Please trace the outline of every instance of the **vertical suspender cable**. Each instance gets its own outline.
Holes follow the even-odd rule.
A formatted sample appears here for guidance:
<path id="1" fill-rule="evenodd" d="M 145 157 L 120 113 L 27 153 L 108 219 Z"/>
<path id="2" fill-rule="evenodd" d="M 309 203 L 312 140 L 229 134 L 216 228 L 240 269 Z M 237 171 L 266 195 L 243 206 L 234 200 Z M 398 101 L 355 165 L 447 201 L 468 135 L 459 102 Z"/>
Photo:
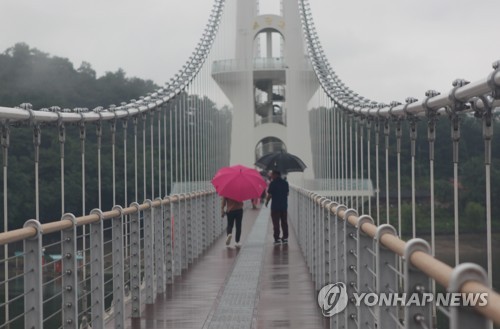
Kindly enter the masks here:
<path id="1" fill-rule="evenodd" d="M 162 196 L 162 147 L 161 138 L 162 134 L 161 125 L 162 112 L 163 108 L 159 107 L 157 110 L 158 119 L 157 122 L 158 127 L 157 131 L 158 147 L 158 197 L 161 198 Z"/>
<path id="2" fill-rule="evenodd" d="M 435 256 L 435 200 L 434 177 L 434 168 L 435 150 L 434 146 L 436 133 L 435 130 L 436 120 L 435 115 L 429 116 L 428 129 L 429 155 L 429 160 L 430 182 L 429 180 L 430 188 L 430 202 L 431 236 L 431 243 L 432 255 Z"/>
<path id="3" fill-rule="evenodd" d="M 360 167 L 361 172 L 360 177 L 362 181 L 362 182 L 361 186 L 363 191 L 367 191 L 367 187 L 365 186 L 365 182 L 364 161 L 364 130 L 365 118 L 361 118 L 360 137 L 360 153 L 361 169 Z M 364 192 L 361 197 L 361 213 L 364 214 L 365 212 L 365 199 Z"/>
<path id="4" fill-rule="evenodd" d="M 112 120 L 111 119 L 110 126 L 111 136 L 112 158 L 112 194 L 113 206 L 116 205 L 116 168 L 115 170 L 116 162 L 115 156 L 116 154 L 116 149 L 115 151 L 116 145 L 116 119 Z"/>
<path id="5" fill-rule="evenodd" d="M 85 167 L 85 150 L 86 132 L 86 128 L 82 115 L 82 119 L 79 125 L 80 138 L 81 150 L 81 171 L 82 187 L 81 185 L 82 191 L 82 215 L 86 215 L 86 196 L 85 192 L 86 190 Z M 86 290 L 86 229 L 86 225 L 82 225 L 82 241 L 83 259 L 82 270 L 84 290 Z M 85 304 L 84 308 L 86 313 L 87 304 Z M 86 301 L 85 297 L 83 301 Z"/>
<path id="6" fill-rule="evenodd" d="M 338 191 L 339 189 L 338 180 L 339 182 L 339 167 L 340 169 L 339 162 L 340 156 L 339 151 L 340 153 L 339 146 L 339 138 L 338 115 L 338 108 L 336 104 L 334 102 L 333 115 L 333 119 L 334 133 L 333 131 L 334 139 L 334 171 L 333 190 Z M 335 199 L 337 202 L 338 198 L 336 195 Z"/>
<path id="7" fill-rule="evenodd" d="M 485 172 L 486 206 L 486 214 L 487 236 L 487 261 L 488 283 L 491 288 L 492 284 L 492 274 L 493 270 L 492 259 L 492 249 L 491 222 L 492 218 L 491 207 L 492 209 L 491 200 L 491 169 L 492 147 L 493 129 L 491 108 L 489 105 L 488 108 L 483 115 L 483 136 L 485 148 Z"/>
<path id="8" fill-rule="evenodd" d="M 124 154 L 123 158 L 124 178 L 124 205 L 128 207 L 128 181 L 127 150 L 127 146 L 128 124 L 128 116 L 123 119 L 122 123 L 123 131 L 123 150 Z"/>
<path id="9" fill-rule="evenodd" d="M 323 172 L 323 170 L 324 160 L 322 152 L 323 148 L 323 141 L 322 136 L 324 136 L 322 117 L 323 113 L 323 109 L 319 108 L 315 113 L 314 117 L 316 122 L 314 126 L 319 127 L 318 131 L 316 135 L 316 150 L 318 162 L 317 166 L 319 174 L 319 177 L 321 177 L 321 183 L 324 177 Z M 320 189 L 322 188 L 321 186 Z"/>
<path id="10" fill-rule="evenodd" d="M 2 130 L 1 141 L 3 153 L 3 215 L 4 233 L 8 232 L 8 152 L 10 141 L 10 131 L 9 126 L 7 121 L 2 124 Z M 8 244 L 4 244 L 4 301 L 5 305 L 4 310 L 5 323 L 8 323 L 10 318 L 9 313 L 9 263 L 8 258 L 9 251 Z"/>
<path id="11" fill-rule="evenodd" d="M 197 113 L 197 100 L 199 93 L 197 89 L 197 78 L 193 78 L 191 85 L 191 93 L 192 93 L 190 109 L 191 115 L 190 114 L 191 136 L 192 153 L 191 166 L 192 173 L 191 176 L 192 180 L 194 189 L 199 190 L 198 171 L 198 158 L 197 137 L 198 139 L 196 117 Z"/>
<path id="12" fill-rule="evenodd" d="M 188 140 L 189 137 L 187 131 L 188 127 L 187 122 L 187 110 L 188 97 L 189 97 L 187 88 L 183 90 L 182 107 L 182 125 L 181 125 L 183 134 L 182 139 L 182 150 L 183 164 L 182 168 L 183 172 L 183 177 L 182 181 L 183 185 L 183 192 L 189 192 L 187 189 L 188 170 Z"/>
<path id="13" fill-rule="evenodd" d="M 453 113 L 451 117 L 451 134 L 453 145 L 453 159 L 454 181 L 453 187 L 454 195 L 454 225 L 455 247 L 455 266 L 459 264 L 459 220 L 458 197 L 458 183 L 459 185 L 458 176 L 459 147 L 460 131 L 460 119 L 456 113 Z"/>
<path id="14" fill-rule="evenodd" d="M 41 129 L 39 124 L 35 124 L 34 126 L 33 135 L 33 139 L 35 155 L 35 211 L 36 215 L 35 216 L 36 220 L 40 221 L 39 213 L 40 209 L 39 202 L 39 156 L 41 140 Z"/>
<path id="15" fill-rule="evenodd" d="M 320 124 L 320 129 L 317 129 L 320 120 L 319 118 L 321 110 L 316 110 L 318 111 L 311 111 L 312 121 L 315 128 L 316 132 L 314 135 L 314 148 L 315 158 L 316 162 L 315 167 L 318 173 L 318 178 L 322 178 L 321 171 L 321 157 L 320 146 L 321 142 L 320 138 L 321 134 L 321 126 Z"/>
<path id="16" fill-rule="evenodd" d="M 342 180 L 343 180 L 342 184 L 344 193 L 343 200 L 343 204 L 348 205 L 347 184 L 347 172 L 348 174 L 347 165 L 347 146 L 348 142 L 347 137 L 347 125 L 346 114 L 343 110 L 342 113 L 342 119 L 340 125 L 341 123 L 342 136 L 341 145 L 343 153 L 342 156 Z"/>
<path id="17" fill-rule="evenodd" d="M 396 129 L 395 131 L 396 137 L 397 169 L 397 195 L 398 201 L 397 199 L 398 225 L 398 235 L 401 239 L 402 233 L 402 214 L 401 205 L 402 207 L 401 200 L 401 144 L 402 132 L 401 121 L 399 118 L 396 122 Z"/>
<path id="18" fill-rule="evenodd" d="M 205 125 L 204 134 L 204 139 L 205 161 L 205 179 L 210 181 L 209 168 L 210 163 L 209 158 L 210 153 L 209 152 L 209 145 L 210 138 L 209 140 L 210 122 L 210 110 L 208 105 L 209 85 L 209 76 L 208 71 L 205 75 L 204 87 L 206 98 L 204 98 L 204 121 Z M 208 70 L 208 68 L 205 69 Z"/>
<path id="19" fill-rule="evenodd" d="M 328 179 L 328 183 L 326 189 L 332 192 L 333 188 L 332 185 L 334 174 L 334 135 L 333 116 L 334 114 L 331 99 L 327 96 L 327 125 L 328 130 L 327 134 L 328 142 L 327 150 L 328 164 L 328 173 L 327 177 Z"/>
<path id="20" fill-rule="evenodd" d="M 143 164 L 142 168 L 143 172 L 142 171 L 143 183 L 143 200 L 147 200 L 147 182 L 146 184 L 147 179 L 146 158 L 146 120 L 147 122 L 146 115 L 145 111 L 142 115 L 142 146 Z"/>
<path id="21" fill-rule="evenodd" d="M 411 150 L 411 184 L 412 206 L 412 237 L 415 238 L 416 236 L 416 200 L 415 193 L 416 195 L 415 180 L 415 163 L 416 143 L 417 133 L 416 122 L 416 118 L 410 118 L 410 128 Z"/>
<path id="22" fill-rule="evenodd" d="M 170 109 L 168 105 L 168 104 L 163 107 L 162 111 L 163 115 L 163 144 L 164 166 L 164 186 L 165 195 L 166 197 L 169 193 L 168 186 L 168 174 L 167 153 L 167 110 L 169 114 L 170 113 Z M 168 131 L 170 135 L 170 130 L 168 130 Z M 171 149 L 170 147 L 170 151 L 171 153 Z"/>
<path id="23" fill-rule="evenodd" d="M 327 118 L 328 123 L 327 124 L 329 129 L 328 134 L 329 143 L 328 148 L 328 159 L 329 157 L 328 165 L 329 171 L 328 175 L 329 181 L 329 185 L 327 189 L 331 191 L 334 189 L 332 189 L 333 169 L 333 157 L 334 153 L 333 126 L 333 106 L 332 102 L 330 98 L 327 98 L 328 104 L 328 120 Z"/>
<path id="24" fill-rule="evenodd" d="M 355 170 L 354 185 L 353 183 L 354 188 L 354 192 L 356 196 L 355 199 L 355 208 L 358 212 L 359 210 L 359 192 L 360 192 L 358 179 L 359 181 L 358 170 L 359 169 L 358 162 L 358 135 L 359 129 L 358 120 L 356 117 L 355 122 L 355 129 L 354 127 L 355 135 L 355 143 L 354 141 L 355 149 Z"/>
<path id="25" fill-rule="evenodd" d="M 170 155 L 170 183 L 168 193 L 168 195 L 172 194 L 173 183 L 174 173 L 174 168 L 177 168 L 174 164 L 174 159 L 175 151 L 173 141 L 174 141 L 173 136 L 174 138 L 173 129 L 173 116 L 175 108 L 175 105 L 170 104 L 169 109 L 169 133 Z"/>
<path id="26" fill-rule="evenodd" d="M 436 115 L 435 111 L 430 110 L 427 112 L 428 120 L 428 132 L 429 154 L 429 173 L 430 195 L 430 204 L 431 238 L 431 251 L 433 258 L 435 255 L 435 216 L 434 177 L 435 142 L 436 134 L 435 128 L 436 124 Z M 435 294 L 436 288 L 435 280 L 432 280 L 432 293 Z M 434 319 L 436 315 L 436 307 L 433 303 L 432 313 Z"/>
<path id="27" fill-rule="evenodd" d="M 349 158 L 350 166 L 349 181 L 350 205 L 352 207 L 354 207 L 354 201 L 353 180 L 354 176 L 353 171 L 353 116 L 350 114 L 348 115 L 349 119 Z"/>
<path id="28" fill-rule="evenodd" d="M 123 155 L 124 178 L 124 205 L 128 207 L 128 175 L 127 170 L 128 172 L 127 165 L 127 145 L 128 123 L 128 116 L 123 119 L 122 123 L 123 131 L 123 149 L 124 157 Z M 125 223 L 124 228 L 125 232 L 124 237 L 124 243 L 125 247 L 124 254 L 126 260 L 128 257 L 128 216 L 124 216 Z"/>
<path id="29" fill-rule="evenodd" d="M 344 116 L 344 112 L 340 110 L 339 117 L 339 127 L 340 137 L 339 141 L 340 151 L 340 184 L 341 188 L 340 189 L 342 192 L 342 196 L 340 199 L 342 204 L 346 204 L 345 197 L 346 193 L 345 192 L 345 177 L 344 168 L 345 170 L 344 161 L 344 128 L 343 130 L 344 125 L 343 120 Z"/>
<path id="30" fill-rule="evenodd" d="M 185 158 L 186 152 L 185 147 L 185 125 L 184 127 L 185 119 L 185 107 L 184 103 L 185 97 L 185 91 L 183 90 L 181 94 L 180 103 L 180 114 L 179 119 L 180 145 L 180 163 L 179 165 L 180 169 L 180 173 L 181 179 L 180 177 L 181 187 L 182 187 L 181 192 L 186 192 L 184 188 L 185 188 Z"/>
<path id="31" fill-rule="evenodd" d="M 343 111 L 344 117 L 343 119 L 344 139 L 344 180 L 345 200 L 345 204 L 349 206 L 350 208 L 349 201 L 349 195 L 347 194 L 348 190 L 349 168 L 349 162 L 348 164 L 349 157 L 348 148 L 349 144 L 348 135 L 348 115 L 344 112 Z"/>
<path id="32" fill-rule="evenodd" d="M 60 181 L 61 187 L 61 214 L 65 214 L 65 174 L 64 176 L 65 169 L 65 165 L 64 161 L 65 155 L 65 142 L 66 136 L 65 127 L 64 123 L 61 120 L 58 125 L 59 131 L 60 154 L 60 175 L 61 183 Z"/>
<path id="33" fill-rule="evenodd" d="M 186 163 L 189 164 L 186 168 L 187 174 L 187 182 L 192 183 L 193 181 L 193 151 L 192 142 L 193 144 L 193 132 L 191 124 L 192 110 L 192 96 L 191 85 L 186 88 L 187 93 L 186 102 L 186 120 L 185 122 L 187 130 L 187 136 L 186 140 L 187 144 L 186 147 L 187 147 L 186 156 L 187 158 Z M 190 187 L 191 192 L 192 187 Z"/>
<path id="34" fill-rule="evenodd" d="M 98 186 L 97 185 L 98 193 L 98 208 L 102 210 L 102 201 L 101 180 L 101 157 L 102 127 L 102 123 L 100 119 L 96 124 L 97 147 L 97 166 Z"/>
<path id="35" fill-rule="evenodd" d="M 321 137 L 323 132 L 322 131 L 323 126 L 321 122 L 322 109 L 318 108 L 317 110 L 313 110 L 312 114 L 314 119 L 314 126 L 316 127 L 317 131 L 316 135 L 315 152 L 317 156 L 316 157 L 318 160 L 316 166 L 316 167 L 318 171 L 318 176 L 321 180 L 323 178 L 322 171 L 322 155 L 321 150 L 322 152 L 321 142 L 322 144 Z M 310 105 L 314 106 L 314 103 Z M 315 96 L 317 97 L 318 92 Z"/>
<path id="36" fill-rule="evenodd" d="M 327 178 L 327 152 L 327 124 L 326 126 L 327 120 L 326 121 L 327 113 L 327 109 L 325 105 L 324 105 L 322 88 L 321 90 L 320 88 L 320 104 L 319 104 L 322 109 L 322 113 L 321 124 L 323 128 L 322 131 L 321 139 L 322 147 L 322 157 L 323 159 L 321 161 L 323 174 L 322 177 L 323 177 L 322 181 L 323 185 L 322 189 L 326 189 L 325 185 L 324 187 L 325 178 Z"/>
<path id="37" fill-rule="evenodd" d="M 384 120 L 384 125 L 385 147 L 385 169 L 386 193 L 386 223 L 389 224 L 390 222 L 390 205 L 389 184 L 389 136 L 390 130 L 389 119 Z"/>
<path id="38" fill-rule="evenodd" d="M 134 202 L 139 202 L 138 195 L 138 145 L 137 141 L 138 129 L 138 116 L 134 116 L 133 118 L 134 132 L 134 185 L 135 195 Z"/>
<path id="39" fill-rule="evenodd" d="M 367 128 L 367 176 L 369 184 L 371 185 L 371 118 L 367 118 L 366 124 Z M 370 217 L 372 214 L 372 204 L 371 206 L 372 201 L 372 197 L 371 194 L 368 198 L 368 213 Z"/>
<path id="40" fill-rule="evenodd" d="M 379 141 L 380 135 L 379 137 L 380 127 L 379 118 L 377 118 L 375 122 L 375 150 L 376 172 L 376 219 L 377 225 L 380 225 L 380 194 L 379 173 Z"/>
<path id="41" fill-rule="evenodd" d="M 197 180 L 203 185 L 202 170 L 203 170 L 202 163 L 203 159 L 202 140 L 201 132 L 202 134 L 202 128 L 201 124 L 202 124 L 201 118 L 202 110 L 202 91 L 203 93 L 202 86 L 203 72 L 200 68 L 200 72 L 198 75 L 198 80 L 197 84 L 198 90 L 198 95 L 196 107 L 196 114 L 197 140 L 197 158 L 198 156 L 197 165 Z M 206 186 L 200 185 L 200 189 L 205 189 Z"/>
<path id="42" fill-rule="evenodd" d="M 180 181 L 179 171 L 180 163 L 179 151 L 180 145 L 180 116 L 178 112 L 180 112 L 180 108 L 178 99 L 176 99 L 175 102 L 175 111 L 174 113 L 175 119 L 174 125 L 175 133 L 175 183 L 178 185 Z M 180 192 L 181 191 L 176 191 L 176 193 Z"/>
<path id="43" fill-rule="evenodd" d="M 155 190 L 155 186 L 154 182 L 155 180 L 154 161 L 154 121 L 155 111 L 151 110 L 149 113 L 150 125 L 150 152 L 151 172 L 151 193 L 150 197 L 152 201 L 155 197 L 154 188 Z"/>

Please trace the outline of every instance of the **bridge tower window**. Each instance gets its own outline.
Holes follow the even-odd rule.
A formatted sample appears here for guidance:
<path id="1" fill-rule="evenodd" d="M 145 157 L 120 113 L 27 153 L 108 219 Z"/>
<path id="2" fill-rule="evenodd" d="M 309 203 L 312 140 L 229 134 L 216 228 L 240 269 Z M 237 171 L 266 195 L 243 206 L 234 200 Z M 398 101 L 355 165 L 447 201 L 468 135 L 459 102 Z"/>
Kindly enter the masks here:
<path id="1" fill-rule="evenodd" d="M 255 153 L 256 160 L 265 155 L 271 153 L 276 152 L 281 150 L 286 151 L 286 146 L 284 142 L 280 139 L 275 137 L 266 137 L 262 139 L 261 139 L 257 145 L 256 144 Z"/>
<path id="2" fill-rule="evenodd" d="M 285 101 L 286 81 L 286 69 L 285 60 L 283 56 L 283 46 L 284 42 L 282 34 L 278 31 L 272 28 L 268 28 L 260 31 L 255 38 L 254 49 L 254 73 L 255 119 L 255 125 L 257 126 L 262 124 L 271 123 L 286 125 L 286 105 Z"/>

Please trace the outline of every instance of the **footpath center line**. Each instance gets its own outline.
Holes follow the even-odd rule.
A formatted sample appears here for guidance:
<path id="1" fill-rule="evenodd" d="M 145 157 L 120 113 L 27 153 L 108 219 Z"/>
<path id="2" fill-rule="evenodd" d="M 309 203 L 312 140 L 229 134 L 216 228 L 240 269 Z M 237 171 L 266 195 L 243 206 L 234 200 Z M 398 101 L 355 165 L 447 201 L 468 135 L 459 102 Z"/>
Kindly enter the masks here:
<path id="1" fill-rule="evenodd" d="M 254 314 L 255 302 L 259 292 L 259 280 L 261 272 L 268 229 L 268 221 L 270 212 L 268 208 L 263 207 L 260 211 L 259 215 L 244 245 L 239 254 L 232 272 L 224 288 L 219 302 L 207 327 L 209 329 L 220 329 L 227 328 L 236 329 L 251 328 Z"/>

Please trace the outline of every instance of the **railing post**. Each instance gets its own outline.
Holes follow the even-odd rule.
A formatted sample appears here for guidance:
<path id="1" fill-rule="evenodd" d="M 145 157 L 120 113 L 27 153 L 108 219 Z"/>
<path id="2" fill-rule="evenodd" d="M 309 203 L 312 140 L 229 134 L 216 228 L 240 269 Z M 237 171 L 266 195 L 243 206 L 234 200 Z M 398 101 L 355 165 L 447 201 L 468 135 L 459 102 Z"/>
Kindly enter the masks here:
<path id="1" fill-rule="evenodd" d="M 345 222 L 338 216 L 338 212 L 347 210 L 347 207 L 344 205 L 339 205 L 336 209 L 335 215 L 335 219 L 337 231 L 336 230 L 337 244 L 337 278 L 340 282 L 340 280 L 346 284 L 346 288 L 348 287 L 348 283 L 346 279 L 347 272 L 346 267 L 346 245 Z M 340 328 L 346 328 L 347 326 L 348 310 L 346 310 L 338 315 L 337 319 L 337 326 Z"/>
<path id="2" fill-rule="evenodd" d="M 202 195 L 199 191 L 196 195 L 195 202 L 195 207 L 196 213 L 195 230 L 196 234 L 195 245 L 196 246 L 195 253 L 195 259 L 199 259 L 197 258 L 201 255 L 203 248 L 203 234 L 202 232 L 204 228 L 204 222 L 202 213 L 203 203 L 203 197 Z"/>
<path id="3" fill-rule="evenodd" d="M 181 233 L 179 239 L 179 244 L 181 248 L 181 271 L 187 269 L 188 265 L 187 237 L 188 206 L 188 194 L 182 194 L 181 200 L 180 223 Z"/>
<path id="4" fill-rule="evenodd" d="M 303 213 L 304 207 L 305 207 L 302 196 L 302 191 L 299 191 L 296 198 L 298 203 L 297 208 L 297 236 L 301 250 L 302 254 L 305 255 L 304 240 L 304 227 L 305 217 Z"/>
<path id="5" fill-rule="evenodd" d="M 42 240 L 43 230 L 39 221 L 32 219 L 24 223 L 24 227 L 32 227 L 36 230 L 36 234 L 34 237 L 24 240 L 24 313 L 25 329 L 34 329 L 43 328 L 43 306 L 42 251 Z"/>
<path id="6" fill-rule="evenodd" d="M 217 207 L 217 198 L 213 192 L 210 196 L 210 200 L 208 201 L 210 212 L 209 211 L 210 220 L 212 223 L 212 229 L 210 239 L 212 244 L 219 235 L 219 226 L 221 221 L 219 207 Z"/>
<path id="7" fill-rule="evenodd" d="M 117 204 L 113 209 L 119 211 L 120 214 L 112 219 L 112 251 L 113 273 L 113 297 L 114 303 L 113 307 L 114 319 L 114 327 L 117 329 L 125 329 L 125 310 L 124 271 L 125 264 L 123 247 L 124 243 L 123 232 L 123 208 Z"/>
<path id="8" fill-rule="evenodd" d="M 180 201 L 181 195 L 176 195 L 176 201 L 174 205 L 172 205 L 173 213 L 174 236 L 173 240 L 174 252 L 174 276 L 181 276 L 181 271 L 182 263 L 181 265 L 182 252 L 182 248 L 181 244 L 182 239 L 181 234 L 181 199 Z"/>
<path id="9" fill-rule="evenodd" d="M 422 297 L 422 293 L 432 293 L 431 279 L 420 270 L 412 265 L 410 261 L 412 253 L 416 251 L 421 251 L 428 254 L 432 254 L 430 246 L 425 240 L 419 238 L 415 238 L 408 241 L 405 248 L 404 257 L 405 261 L 404 266 L 404 292 L 409 296 L 414 293 L 418 293 Z M 427 302 L 420 305 L 411 302 L 405 309 L 405 327 L 409 329 L 418 329 L 424 327 L 432 328 L 432 303 Z"/>
<path id="10" fill-rule="evenodd" d="M 155 201 L 159 202 L 159 206 L 155 209 L 153 214 L 155 219 L 154 226 L 154 237 L 155 241 L 154 246 L 155 258 L 156 286 L 157 287 L 156 291 L 157 295 L 165 293 L 165 254 L 163 246 L 164 246 L 164 223 L 165 221 L 162 200 L 161 198 L 157 198 Z"/>
<path id="11" fill-rule="evenodd" d="M 61 231 L 61 252 L 62 256 L 61 260 L 62 286 L 62 322 L 63 328 L 74 328 L 78 323 L 78 282 L 77 247 L 77 238 L 76 219 L 74 215 L 67 213 L 62 216 L 61 221 L 67 220 L 71 222 L 72 226 L 69 228 Z"/>
<path id="12" fill-rule="evenodd" d="M 314 210 L 315 210 L 314 206 L 313 193 L 309 193 L 307 201 L 308 203 L 308 208 L 307 219 L 308 223 L 307 232 L 307 240 L 308 256 L 307 260 L 310 272 L 313 276 L 312 278 L 314 279 L 314 265 L 313 261 L 314 249 Z"/>
<path id="13" fill-rule="evenodd" d="M 470 306 L 454 306 L 451 302 L 450 309 L 450 328 L 454 329 L 471 328 L 483 329 L 492 328 L 492 322 L 472 309 Z M 488 287 L 488 279 L 487 274 L 483 268 L 476 264 L 470 263 L 464 263 L 456 266 L 452 272 L 448 288 L 448 292 L 453 293 L 460 293 L 463 284 L 468 281 L 476 281 Z M 482 301 L 478 298 L 477 303 Z"/>
<path id="14" fill-rule="evenodd" d="M 302 240 L 301 244 L 302 252 L 304 256 L 307 256 L 308 248 L 308 229 L 309 225 L 308 220 L 309 213 L 308 212 L 308 207 L 309 203 L 308 202 L 308 198 L 305 193 L 303 191 L 300 197 L 301 207 L 300 212 L 301 224 L 300 222 L 301 228 L 301 240 Z M 305 257 L 305 258 L 307 262 L 307 257 Z"/>
<path id="15" fill-rule="evenodd" d="M 325 256 L 327 244 L 325 237 L 326 237 L 325 230 L 326 225 L 325 216 L 325 205 L 328 200 L 324 197 L 321 197 L 318 202 L 318 264 L 318 275 L 317 273 L 318 281 L 316 286 L 316 290 L 319 291 L 325 284 L 325 268 L 326 270 L 325 262 L 326 258 Z"/>
<path id="16" fill-rule="evenodd" d="M 185 202 L 186 208 L 186 215 L 185 226 L 186 230 L 185 234 L 186 242 L 186 255 L 187 259 L 186 264 L 186 268 L 193 263 L 194 257 L 194 247 L 193 238 L 195 222 L 195 211 L 193 211 L 194 198 L 194 194 L 188 192 L 187 197 L 187 201 Z"/>
<path id="17" fill-rule="evenodd" d="M 332 240 L 330 222 L 330 207 L 332 202 L 327 200 L 323 204 L 323 224 L 324 232 L 323 239 L 324 243 L 323 248 L 323 279 L 321 285 L 322 286 L 327 284 L 332 283 L 331 276 L 331 258 Z"/>
<path id="18" fill-rule="evenodd" d="M 337 208 L 338 204 L 337 202 L 331 202 L 327 207 L 328 215 L 328 219 L 330 247 L 329 256 L 330 254 L 329 261 L 329 283 L 334 283 L 338 282 L 338 249 L 337 224 L 336 217 L 333 212 L 333 208 Z"/>
<path id="19" fill-rule="evenodd" d="M 200 220 L 199 211 L 199 206 L 198 193 L 196 192 L 191 195 L 192 200 L 190 205 L 191 209 L 191 232 L 192 258 L 191 263 L 193 263 L 197 258 L 199 254 L 199 246 L 200 242 L 199 233 L 199 224 Z"/>
<path id="20" fill-rule="evenodd" d="M 357 248 L 357 228 L 348 222 L 348 218 L 352 215 L 358 216 L 357 210 L 352 209 L 347 209 L 344 213 L 345 239 L 345 256 L 344 279 L 346 284 L 346 288 L 349 300 L 346 310 L 347 316 L 347 328 L 356 328 L 357 324 L 358 310 L 354 301 L 354 293 L 357 292 L 357 277 L 358 275 L 356 265 L 357 267 L 357 256 L 356 252 Z"/>
<path id="21" fill-rule="evenodd" d="M 207 195 L 205 191 L 203 191 L 203 193 L 200 198 L 200 202 L 201 232 L 201 253 L 202 253 L 207 249 L 210 244 L 208 238 L 208 232 L 210 232 L 210 222 L 207 217 Z"/>
<path id="22" fill-rule="evenodd" d="M 145 294 L 145 304 L 154 304 L 154 264 L 153 255 L 154 251 L 153 246 L 153 226 L 154 210 L 152 206 L 152 201 L 148 199 L 143 202 L 149 205 L 149 207 L 143 211 L 144 249 L 144 272 Z"/>
<path id="23" fill-rule="evenodd" d="M 172 216 L 171 212 L 172 206 L 172 199 L 169 197 L 165 197 L 167 201 L 163 208 L 163 216 L 165 223 L 164 229 L 165 229 L 164 237 L 165 237 L 165 252 L 166 274 L 166 283 L 169 284 L 173 283 L 173 260 L 172 237 Z"/>
<path id="24" fill-rule="evenodd" d="M 318 213 L 318 205 L 316 201 L 316 196 L 314 193 L 311 197 L 312 210 L 311 213 L 311 272 L 313 280 L 315 285 L 316 291 L 318 291 L 318 284 L 317 271 L 318 273 L 317 264 L 317 246 L 318 240 L 317 236 L 318 230 L 317 231 Z"/>
<path id="25" fill-rule="evenodd" d="M 376 234 L 376 292 L 379 296 L 383 293 L 394 293 L 398 292 L 397 284 L 398 282 L 397 273 L 393 270 L 397 268 L 397 257 L 392 251 L 384 247 L 381 243 L 381 237 L 385 234 L 389 234 L 397 236 L 397 231 L 392 225 L 386 224 L 378 226 Z M 376 308 L 377 322 L 378 328 L 391 328 L 396 327 L 395 321 L 398 321 L 398 307 L 381 306 Z"/>
<path id="26" fill-rule="evenodd" d="M 357 263 L 357 272 L 358 276 L 357 279 L 358 293 L 371 293 L 375 292 L 374 262 L 373 239 L 362 231 L 362 225 L 366 223 L 374 224 L 374 220 L 370 216 L 364 215 L 359 217 L 357 225 L 357 250 L 358 254 Z M 370 308 L 366 305 L 362 303 L 359 307 L 358 314 L 358 322 L 359 328 L 372 328 L 376 318 L 370 315 L 373 314 Z"/>
<path id="27" fill-rule="evenodd" d="M 140 233 L 140 225 L 139 221 L 140 215 L 140 206 L 137 202 L 133 202 L 131 206 L 136 208 L 136 211 L 130 215 L 130 275 L 131 297 L 132 301 L 131 310 L 131 318 L 140 318 L 141 314 L 141 266 Z"/>
<path id="28" fill-rule="evenodd" d="M 93 329 L 104 329 L 104 313 L 105 309 L 104 294 L 104 248 L 103 225 L 103 217 L 101 209 L 94 209 L 89 213 L 92 215 L 97 215 L 100 220 L 90 223 L 90 272 L 91 308 L 91 321 Z"/>

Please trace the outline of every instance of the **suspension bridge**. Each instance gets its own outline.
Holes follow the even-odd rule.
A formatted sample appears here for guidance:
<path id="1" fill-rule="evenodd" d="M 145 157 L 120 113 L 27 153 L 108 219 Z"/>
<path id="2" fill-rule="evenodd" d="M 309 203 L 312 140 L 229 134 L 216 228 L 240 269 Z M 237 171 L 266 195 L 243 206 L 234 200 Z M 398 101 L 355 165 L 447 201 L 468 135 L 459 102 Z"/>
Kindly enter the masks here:
<path id="1" fill-rule="evenodd" d="M 3 273 L 0 277 L 0 328 L 485 328 L 500 327 L 500 264 L 493 254 L 499 250 L 494 189 L 496 159 L 493 130 L 500 101 L 500 62 L 493 63 L 491 73 L 478 81 L 455 80 L 445 92 L 429 90 L 422 99 L 411 98 L 386 104 L 365 98 L 349 88 L 335 72 L 323 50 L 307 0 L 282 1 L 279 14 L 260 14 L 257 0 L 215 0 L 205 30 L 186 64 L 161 88 L 138 99 L 96 108 L 36 108 L 27 102 L 13 108 L 0 106 L 4 229 L 0 236 Z M 290 173 L 289 217 L 292 230 L 288 244 L 273 245 L 268 208 L 244 209 L 242 248 L 225 247 L 225 224 L 220 208 L 220 200 L 209 182 L 219 168 L 238 163 L 251 167 L 259 156 L 281 149 L 297 155 L 309 166 L 304 173 Z M 31 151 L 33 184 L 22 187 L 35 193 L 24 204 L 34 204 L 34 213 L 28 218 L 15 218 L 9 205 L 10 187 L 24 182 L 10 180 L 12 168 L 8 157 L 20 147 Z M 414 303 L 387 305 L 358 301 L 360 294 L 433 296 L 443 292 L 484 295 L 486 303 Z M 469 138 L 480 142 L 480 175 L 472 178 L 481 185 L 479 208 L 465 208 L 462 160 L 468 155 L 461 147 Z M 48 197 L 60 198 L 60 218 L 44 218 Z M 42 159 L 49 150 L 59 154 L 60 168 L 48 168 Z M 463 221 L 471 216 L 478 231 L 471 233 Z M 59 190 L 43 190 L 47 180 L 57 181 Z M 465 124 L 475 126 L 476 135 L 462 134 Z M 9 222 L 24 222 L 24 226 L 9 229 Z M 68 173 L 78 173 L 78 179 L 67 179 Z M 443 126 L 450 135 L 440 139 Z M 30 139 L 15 143 L 17 138 L 29 135 Z M 444 149 L 449 158 L 435 151 Z"/>

